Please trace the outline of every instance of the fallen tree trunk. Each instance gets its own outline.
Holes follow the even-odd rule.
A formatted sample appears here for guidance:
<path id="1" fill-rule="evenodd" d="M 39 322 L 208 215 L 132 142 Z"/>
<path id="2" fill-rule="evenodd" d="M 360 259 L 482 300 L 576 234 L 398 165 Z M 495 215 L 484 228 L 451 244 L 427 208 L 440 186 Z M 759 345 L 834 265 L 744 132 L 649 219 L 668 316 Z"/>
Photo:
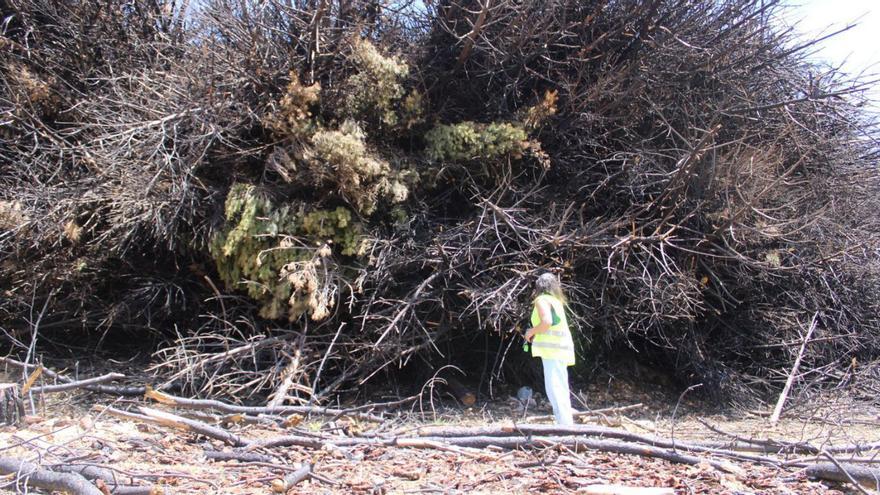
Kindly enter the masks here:
<path id="1" fill-rule="evenodd" d="M 104 495 L 103 492 L 81 475 L 72 473 L 59 473 L 41 467 L 33 463 L 18 459 L 0 457 L 0 475 L 14 475 L 14 486 L 29 486 L 50 491 L 66 492 L 73 495 Z"/>
<path id="2" fill-rule="evenodd" d="M 813 478 L 847 483 L 851 481 L 850 477 L 865 487 L 872 490 L 880 490 L 880 469 L 874 469 L 869 467 L 850 464 L 842 464 L 840 468 L 836 464 L 829 462 L 824 462 L 811 465 L 805 468 L 807 476 Z"/>

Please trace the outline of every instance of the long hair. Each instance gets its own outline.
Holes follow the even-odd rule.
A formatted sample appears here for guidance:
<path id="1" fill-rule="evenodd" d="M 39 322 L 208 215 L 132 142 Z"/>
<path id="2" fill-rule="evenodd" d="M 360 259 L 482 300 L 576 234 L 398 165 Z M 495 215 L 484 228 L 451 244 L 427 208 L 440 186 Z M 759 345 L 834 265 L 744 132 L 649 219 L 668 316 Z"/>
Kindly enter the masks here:
<path id="1" fill-rule="evenodd" d="M 562 290 L 561 285 L 557 276 L 549 272 L 547 272 L 540 275 L 537 279 L 535 283 L 534 298 L 544 293 L 552 294 L 564 304 L 566 304 L 567 300 Z"/>

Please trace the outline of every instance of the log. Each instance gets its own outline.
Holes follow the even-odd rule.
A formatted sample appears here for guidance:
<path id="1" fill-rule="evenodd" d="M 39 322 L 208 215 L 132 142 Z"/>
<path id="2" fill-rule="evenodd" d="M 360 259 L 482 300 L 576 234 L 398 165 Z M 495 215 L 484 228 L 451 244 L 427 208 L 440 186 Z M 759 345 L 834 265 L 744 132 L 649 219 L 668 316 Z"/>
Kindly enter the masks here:
<path id="1" fill-rule="evenodd" d="M 447 383 L 450 391 L 457 400 L 467 407 L 473 406 L 476 402 L 476 395 L 459 381 L 453 377 L 445 377 L 444 379 Z"/>
<path id="2" fill-rule="evenodd" d="M 61 473 L 48 470 L 30 462 L 13 458 L 0 457 L 0 475 L 13 475 L 15 478 L 13 486 L 25 485 L 49 491 L 65 492 L 74 495 L 104 495 L 103 492 L 81 475 L 72 473 Z"/>
<path id="3" fill-rule="evenodd" d="M 873 490 L 880 490 L 880 469 L 873 468 L 845 463 L 839 467 L 835 464 L 830 462 L 822 462 L 807 467 L 805 471 L 808 477 L 812 478 L 846 483 L 849 482 L 851 477 L 864 487 Z"/>
<path id="4" fill-rule="evenodd" d="M 275 493 L 285 493 L 297 484 L 312 477 L 312 464 L 306 463 L 298 470 L 286 476 L 282 479 L 275 480 L 272 484 L 272 488 Z"/>
<path id="5" fill-rule="evenodd" d="M 0 425 L 6 425 L 17 426 L 25 414 L 24 404 L 17 384 L 13 383 L 0 383 Z"/>

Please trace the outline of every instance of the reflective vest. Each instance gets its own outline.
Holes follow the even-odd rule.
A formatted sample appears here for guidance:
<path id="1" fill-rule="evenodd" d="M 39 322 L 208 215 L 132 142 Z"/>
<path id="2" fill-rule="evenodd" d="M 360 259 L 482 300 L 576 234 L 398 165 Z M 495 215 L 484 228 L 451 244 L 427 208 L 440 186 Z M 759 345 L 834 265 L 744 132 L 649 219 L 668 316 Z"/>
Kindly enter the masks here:
<path id="1" fill-rule="evenodd" d="M 573 340 L 568 325 L 563 303 L 554 296 L 546 293 L 540 295 L 536 298 L 534 307 L 531 316 L 531 324 L 533 328 L 541 323 L 536 303 L 541 300 L 546 302 L 551 307 L 552 325 L 546 332 L 536 334 L 531 345 L 532 356 L 563 361 L 568 366 L 574 366 L 575 358 Z"/>

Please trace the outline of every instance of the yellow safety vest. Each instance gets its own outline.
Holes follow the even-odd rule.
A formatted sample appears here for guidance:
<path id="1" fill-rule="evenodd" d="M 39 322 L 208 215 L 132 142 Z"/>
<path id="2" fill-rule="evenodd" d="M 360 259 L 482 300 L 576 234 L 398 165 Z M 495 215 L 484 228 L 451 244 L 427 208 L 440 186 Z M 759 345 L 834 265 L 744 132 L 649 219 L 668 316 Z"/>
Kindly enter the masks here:
<path id="1" fill-rule="evenodd" d="M 531 317 L 531 323 L 533 327 L 538 326 L 541 322 L 537 307 L 538 300 L 543 300 L 552 308 L 553 318 L 553 325 L 544 333 L 536 334 L 531 345 L 532 356 L 562 361 L 568 366 L 573 366 L 575 362 L 575 357 L 573 341 L 568 325 L 563 303 L 554 296 L 546 293 L 540 295 L 536 298 Z"/>

